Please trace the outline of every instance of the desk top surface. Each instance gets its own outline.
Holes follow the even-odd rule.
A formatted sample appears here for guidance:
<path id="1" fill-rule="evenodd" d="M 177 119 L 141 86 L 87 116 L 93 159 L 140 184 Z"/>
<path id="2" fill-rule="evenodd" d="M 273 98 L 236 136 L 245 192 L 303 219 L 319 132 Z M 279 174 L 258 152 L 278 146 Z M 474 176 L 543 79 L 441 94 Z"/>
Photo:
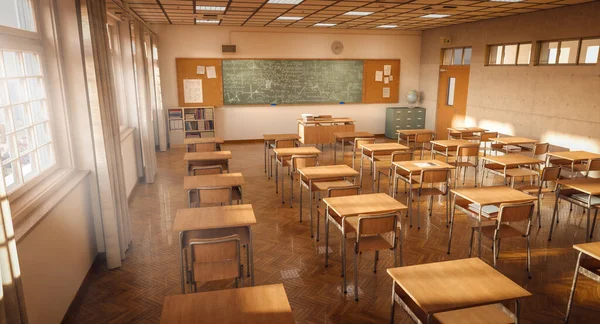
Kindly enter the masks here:
<path id="1" fill-rule="evenodd" d="M 213 207 L 191 208 L 178 209 L 176 215 L 173 225 L 173 231 L 178 232 L 194 230 L 200 230 L 237 227 L 253 225 L 257 223 L 255 215 L 253 211 L 252 205 L 248 204 L 242 205 L 220 206 Z"/>
<path id="2" fill-rule="evenodd" d="M 435 133 L 435 131 L 426 129 L 404 129 L 402 130 L 397 130 L 396 132 L 403 135 L 408 135 L 408 136 L 412 135 L 423 134 Z"/>
<path id="3" fill-rule="evenodd" d="M 344 118 L 337 118 L 323 119 L 317 120 L 305 121 L 302 119 L 297 119 L 297 120 L 299 124 L 310 125 L 319 124 L 324 123 L 322 124 L 331 123 L 352 123 L 356 120 L 354 120 L 350 118 L 342 117 Z"/>
<path id="4" fill-rule="evenodd" d="M 335 138 L 342 139 L 365 138 L 370 138 L 374 137 L 374 135 L 368 132 L 338 132 L 334 133 Z"/>
<path id="5" fill-rule="evenodd" d="M 323 201 L 341 217 L 350 216 L 355 216 L 361 214 L 366 214 L 381 213 L 402 211 L 408 209 L 406 206 L 390 196 L 384 193 L 375 193 L 373 194 L 356 195 L 352 196 L 336 197 L 323 198 Z"/>
<path id="6" fill-rule="evenodd" d="M 222 174 L 201 175 L 195 176 L 184 176 L 183 186 L 185 190 L 201 188 L 228 187 L 240 186 L 245 183 L 242 173 L 224 173 Z"/>
<path id="7" fill-rule="evenodd" d="M 471 141 L 459 139 L 453 139 L 451 140 L 437 140 L 431 141 L 431 143 L 439 146 L 446 147 L 471 146 L 469 145 L 477 144 Z"/>
<path id="8" fill-rule="evenodd" d="M 224 143 L 224 139 L 219 137 L 209 137 L 207 138 L 185 138 L 184 140 L 184 144 L 187 145 L 195 144 L 212 143 L 222 144 Z"/>
<path id="9" fill-rule="evenodd" d="M 590 195 L 600 195 L 600 178 L 581 178 L 579 179 L 572 179 L 558 180 L 557 182 L 562 185 L 569 187 Z"/>
<path id="10" fill-rule="evenodd" d="M 509 136 L 507 137 L 503 137 L 493 138 L 489 139 L 497 143 L 508 145 L 529 144 L 534 144 L 539 142 L 538 140 L 522 137 L 513 136 Z"/>
<path id="11" fill-rule="evenodd" d="M 580 244 L 573 245 L 573 248 L 586 254 L 587 255 L 592 257 L 598 260 L 600 260 L 600 242 L 594 242 L 590 243 Z"/>
<path id="12" fill-rule="evenodd" d="M 301 137 L 297 134 L 263 134 L 263 137 L 265 141 L 285 140 L 289 140 L 298 139 Z"/>
<path id="13" fill-rule="evenodd" d="M 600 154 L 584 151 L 566 151 L 562 152 L 551 152 L 547 153 L 547 155 L 555 157 L 572 161 L 578 161 L 592 159 L 596 158 L 600 158 Z"/>
<path id="14" fill-rule="evenodd" d="M 231 151 L 215 151 L 213 152 L 186 152 L 184 155 L 184 161 L 203 161 L 224 160 L 228 160 L 232 158 Z"/>
<path id="15" fill-rule="evenodd" d="M 308 180 L 347 177 L 358 176 L 360 173 L 347 165 L 329 165 L 327 166 L 320 166 L 300 168 L 299 167 L 298 172 Z"/>
<path id="16" fill-rule="evenodd" d="M 477 257 L 457 260 L 386 269 L 388 273 L 393 279 L 426 314 L 441 312 L 513 300 L 532 295 L 529 292 Z"/>
<path id="17" fill-rule="evenodd" d="M 408 172 L 417 172 L 425 170 L 436 170 L 455 169 L 455 166 L 449 164 L 442 161 L 436 160 L 416 160 L 414 161 L 409 161 L 393 162 L 392 164 Z"/>
<path id="18" fill-rule="evenodd" d="M 489 205 L 497 205 L 503 203 L 512 203 L 532 201 L 538 199 L 521 191 L 505 186 L 494 186 L 492 187 L 462 188 L 454 189 L 450 191 L 458 196 L 482 206 Z"/>
<path id="19" fill-rule="evenodd" d="M 489 155 L 489 156 L 482 157 L 482 159 L 490 162 L 506 166 L 519 165 L 524 165 L 539 164 L 544 163 L 544 161 L 528 156 L 523 155 L 519 154 L 509 154 L 501 156 L 493 156 Z"/>
<path id="20" fill-rule="evenodd" d="M 381 151 L 400 150 L 407 150 L 410 148 L 406 146 L 401 144 L 390 142 L 392 143 L 378 143 L 364 144 L 360 146 L 363 148 L 369 151 Z"/>
<path id="21" fill-rule="evenodd" d="M 478 127 L 451 127 L 447 130 L 453 133 L 460 133 L 479 132 L 484 132 L 488 131 L 487 129 Z"/>
<path id="22" fill-rule="evenodd" d="M 283 284 L 268 285 L 197 293 L 166 296 L 164 300 L 161 323 L 165 324 L 190 323 L 204 323 L 209 322 L 229 324 L 236 323 L 294 323 L 292 312 Z"/>
<path id="23" fill-rule="evenodd" d="M 315 147 L 307 146 L 308 147 L 304 147 L 282 148 L 277 148 L 273 150 L 273 151 L 279 156 L 304 155 L 319 154 L 322 152 Z"/>

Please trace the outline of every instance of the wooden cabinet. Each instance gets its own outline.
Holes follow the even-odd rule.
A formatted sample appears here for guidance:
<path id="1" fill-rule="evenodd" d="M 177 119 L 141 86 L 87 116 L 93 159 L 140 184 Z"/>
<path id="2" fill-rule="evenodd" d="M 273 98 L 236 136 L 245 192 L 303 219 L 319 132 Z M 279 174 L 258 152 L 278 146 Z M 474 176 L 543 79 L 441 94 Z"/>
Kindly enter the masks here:
<path id="1" fill-rule="evenodd" d="M 425 125 L 426 109 L 421 107 L 388 107 L 386 110 L 386 117 L 385 136 L 393 139 L 397 138 L 396 130 L 409 129 L 424 129 Z"/>

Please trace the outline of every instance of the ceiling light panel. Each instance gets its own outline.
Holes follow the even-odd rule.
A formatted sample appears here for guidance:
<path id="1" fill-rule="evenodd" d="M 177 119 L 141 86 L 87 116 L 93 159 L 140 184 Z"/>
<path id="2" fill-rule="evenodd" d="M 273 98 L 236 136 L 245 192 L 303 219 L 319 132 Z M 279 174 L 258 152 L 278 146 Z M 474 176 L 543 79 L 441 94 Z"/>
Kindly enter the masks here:
<path id="1" fill-rule="evenodd" d="M 353 16 L 365 16 L 373 14 L 373 12 L 359 11 L 351 11 L 344 13 L 344 15 Z"/>
<path id="2" fill-rule="evenodd" d="M 399 26 L 395 25 L 381 25 L 379 26 L 375 27 L 377 28 L 396 28 Z"/>
<path id="3" fill-rule="evenodd" d="M 312 26 L 323 27 L 331 27 L 336 25 L 338 24 L 332 23 L 317 23 Z"/>
<path id="4" fill-rule="evenodd" d="M 429 14 L 427 15 L 422 16 L 419 18 L 443 18 L 448 17 L 451 15 L 445 14 Z"/>
<path id="5" fill-rule="evenodd" d="M 305 17 L 289 16 L 281 16 L 276 19 L 278 20 L 290 20 L 295 21 L 303 19 Z"/>
<path id="6" fill-rule="evenodd" d="M 196 23 L 213 24 L 217 24 L 221 21 L 219 20 L 210 20 L 202 19 L 198 19 L 197 18 Z"/>
<path id="7" fill-rule="evenodd" d="M 196 6 L 196 10 L 199 11 L 225 11 L 226 7 L 220 6 Z"/>
<path id="8" fill-rule="evenodd" d="M 266 3 L 273 4 L 281 4 L 292 5 L 296 5 L 304 1 L 302 0 L 270 0 Z"/>

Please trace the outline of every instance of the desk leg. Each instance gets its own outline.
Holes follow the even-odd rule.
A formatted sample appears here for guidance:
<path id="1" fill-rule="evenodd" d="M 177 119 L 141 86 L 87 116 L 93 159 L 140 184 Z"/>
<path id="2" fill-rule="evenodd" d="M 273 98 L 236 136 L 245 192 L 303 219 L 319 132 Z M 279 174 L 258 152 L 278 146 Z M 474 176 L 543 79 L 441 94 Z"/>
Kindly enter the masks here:
<path id="1" fill-rule="evenodd" d="M 570 294 L 568 302 L 567 307 L 566 313 L 564 321 L 566 323 L 568 323 L 568 321 L 571 309 L 572 303 L 576 288 L 576 285 L 578 278 L 580 263 L 583 253 L 584 252 L 579 252 L 578 257 L 576 264 L 573 280 Z"/>
<path id="2" fill-rule="evenodd" d="M 377 171 L 376 170 L 376 166 L 374 158 L 374 153 L 373 151 L 371 159 L 371 163 L 373 179 L 373 183 L 372 188 L 374 193 L 375 192 L 374 189 L 375 189 L 376 175 Z"/>
<path id="3" fill-rule="evenodd" d="M 589 242 L 591 238 L 590 226 L 591 208 L 590 204 L 588 204 L 587 212 L 587 216 L 586 233 L 586 242 Z"/>
<path id="4" fill-rule="evenodd" d="M 254 268 L 255 270 L 254 262 L 253 243 L 253 239 L 252 230 L 250 226 L 248 226 L 249 236 L 249 242 L 250 256 L 250 260 L 248 260 L 248 266 L 252 267 L 251 268 L 251 286 L 254 286 L 255 282 L 255 275 Z"/>
<path id="5" fill-rule="evenodd" d="M 299 209 L 300 213 L 299 218 L 300 223 L 302 223 L 302 216 L 303 209 L 302 205 L 303 201 L 302 188 L 303 187 L 302 185 L 303 181 L 301 177 L 299 180 L 300 185 L 299 190 L 299 205 L 300 203 Z"/>
<path id="6" fill-rule="evenodd" d="M 283 162 L 282 160 L 281 167 L 281 175 L 282 173 L 281 180 L 282 180 L 281 187 L 281 201 L 283 205 L 284 203 L 284 180 L 286 176 L 285 177 Z"/>
<path id="7" fill-rule="evenodd" d="M 325 227 L 325 267 L 328 267 L 328 255 L 329 235 L 329 220 L 328 215 L 329 207 L 327 204 L 325 211 L 325 221 L 324 219 Z"/>
<path id="8" fill-rule="evenodd" d="M 395 283 L 396 282 L 392 281 L 392 291 L 391 306 L 391 310 L 390 323 L 392 324 L 394 323 L 395 311 Z"/>
<path id="9" fill-rule="evenodd" d="M 345 140 L 346 139 L 342 138 L 341 144 L 342 146 L 341 145 L 342 152 L 341 150 L 342 156 L 342 163 L 344 163 L 345 151 Z M 335 160 L 334 163 L 335 165 Z"/>
<path id="10" fill-rule="evenodd" d="M 264 141 L 264 169 L 266 175 L 267 172 L 267 141 Z"/>
<path id="11" fill-rule="evenodd" d="M 515 324 L 518 324 L 520 321 L 520 302 L 517 298 L 517 300 L 515 300 Z"/>
<path id="12" fill-rule="evenodd" d="M 312 181 L 309 181 L 309 204 L 310 224 L 311 238 L 315 237 L 313 235 L 314 232 L 313 229 L 313 198 L 312 185 Z"/>
<path id="13" fill-rule="evenodd" d="M 412 209 L 413 207 L 413 203 L 412 203 L 414 198 L 413 195 L 413 185 L 411 180 L 409 183 L 408 206 L 409 206 L 410 218 L 410 226 L 412 229 L 413 223 L 413 214 L 414 214 Z M 412 173 L 409 173 L 409 179 L 412 179 Z"/>
<path id="14" fill-rule="evenodd" d="M 548 241 L 551 241 L 551 239 L 553 232 L 555 221 L 555 220 L 558 216 L 558 205 L 561 188 L 560 184 L 557 189 L 556 196 L 555 204 L 554 208 L 551 222 L 551 226 L 549 234 Z"/>
<path id="15" fill-rule="evenodd" d="M 479 231 L 478 236 L 478 257 L 481 258 L 482 250 L 482 231 L 481 212 L 481 208 L 479 209 L 478 222 L 478 227 Z M 495 253 L 495 251 L 492 252 Z"/>
<path id="16" fill-rule="evenodd" d="M 276 195 L 278 192 L 278 174 L 279 164 L 277 155 L 275 155 L 275 162 L 274 160 L 275 166 L 275 173 L 276 191 Z M 283 173 L 283 170 L 282 171 Z"/>
<path id="17" fill-rule="evenodd" d="M 452 237 L 453 233 L 453 229 L 455 213 L 456 205 L 456 194 L 454 194 L 452 201 L 452 209 L 450 222 L 449 239 L 448 244 L 448 248 L 447 253 L 450 254 Z"/>
<path id="18" fill-rule="evenodd" d="M 343 286 L 343 294 L 347 294 L 346 265 L 346 239 L 344 229 L 345 218 L 342 218 L 342 238 L 341 236 L 342 244 L 342 266 Z M 354 287 L 355 290 L 358 287 Z"/>
<path id="19" fill-rule="evenodd" d="M 361 153 L 360 160 L 361 158 L 360 164 L 360 168 L 359 172 L 360 176 L 360 187 L 362 188 L 363 171 L 363 153 L 361 149 Z"/>
<path id="20" fill-rule="evenodd" d="M 185 281 L 186 273 L 184 263 L 184 255 L 182 245 L 183 236 L 183 232 L 179 232 L 179 245 L 180 253 L 181 283 L 181 293 L 185 295 Z"/>

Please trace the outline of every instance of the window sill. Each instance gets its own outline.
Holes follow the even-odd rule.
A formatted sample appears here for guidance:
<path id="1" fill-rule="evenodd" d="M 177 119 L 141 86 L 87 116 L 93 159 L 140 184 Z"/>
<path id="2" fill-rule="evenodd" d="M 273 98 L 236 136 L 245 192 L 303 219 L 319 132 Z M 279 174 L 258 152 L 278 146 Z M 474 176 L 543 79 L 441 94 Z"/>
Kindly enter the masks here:
<path id="1" fill-rule="evenodd" d="M 37 226 L 54 207 L 59 203 L 82 181 L 92 172 L 88 171 L 83 171 L 68 169 L 59 169 L 38 185 L 21 196 L 11 203 L 11 209 L 16 241 L 18 242 L 22 239 Z"/>

